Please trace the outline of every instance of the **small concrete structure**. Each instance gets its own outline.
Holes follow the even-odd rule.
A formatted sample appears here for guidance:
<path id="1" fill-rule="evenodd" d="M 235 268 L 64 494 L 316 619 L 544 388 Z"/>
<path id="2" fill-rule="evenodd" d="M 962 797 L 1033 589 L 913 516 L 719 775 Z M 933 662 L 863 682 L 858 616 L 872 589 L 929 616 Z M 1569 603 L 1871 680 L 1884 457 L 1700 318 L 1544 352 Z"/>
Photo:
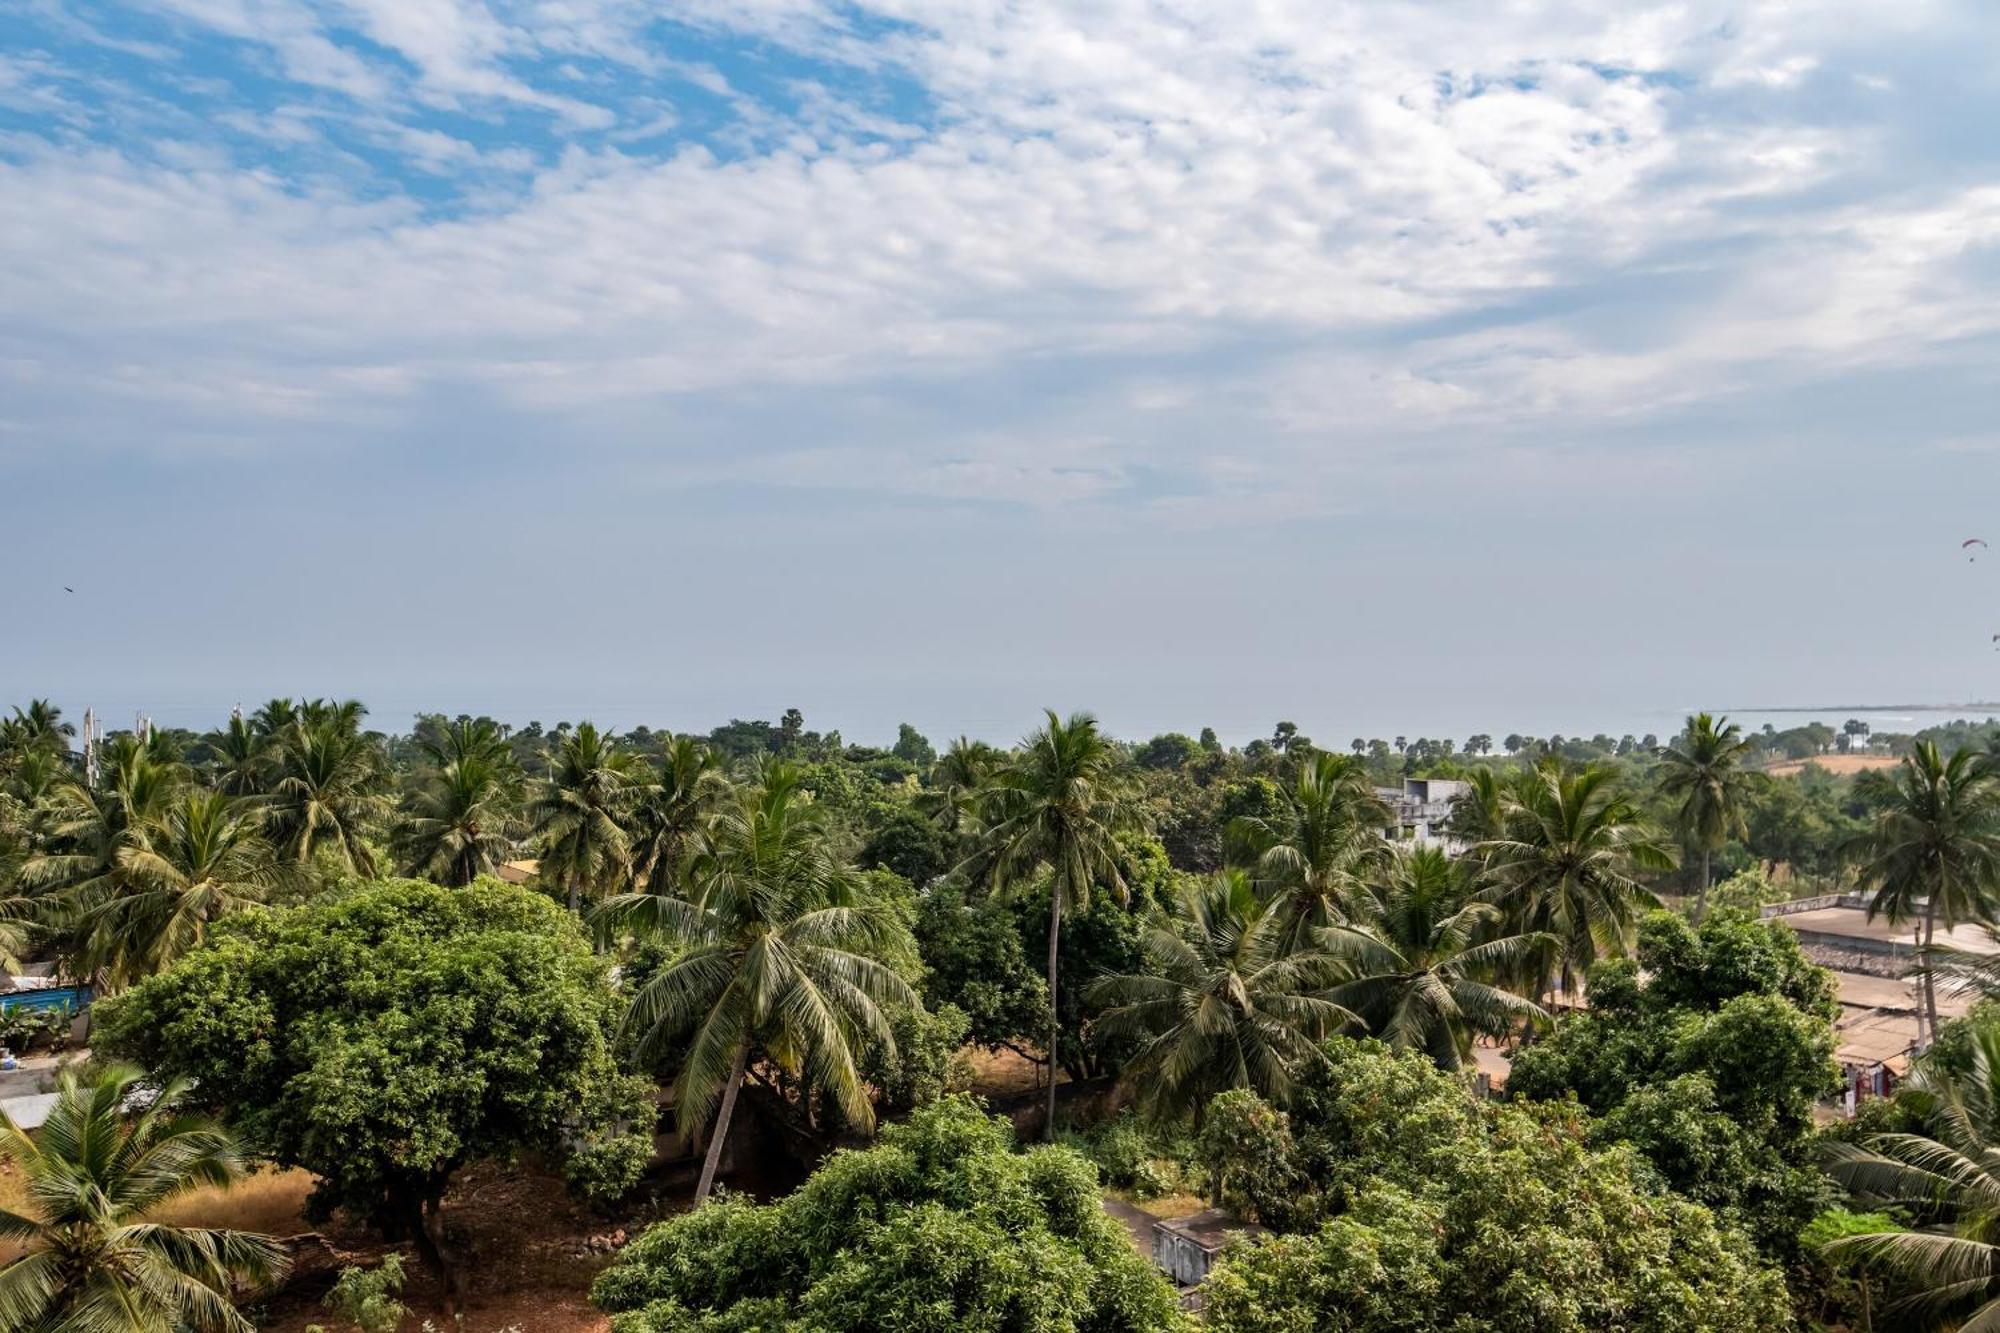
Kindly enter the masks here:
<path id="1" fill-rule="evenodd" d="M 1154 1225 L 1154 1258 L 1156 1265 L 1183 1287 L 1196 1286 L 1205 1279 L 1214 1261 L 1232 1237 L 1240 1235 L 1258 1237 L 1268 1234 L 1263 1227 L 1239 1221 L 1223 1209 L 1211 1208 L 1181 1218 L 1158 1221 Z"/>

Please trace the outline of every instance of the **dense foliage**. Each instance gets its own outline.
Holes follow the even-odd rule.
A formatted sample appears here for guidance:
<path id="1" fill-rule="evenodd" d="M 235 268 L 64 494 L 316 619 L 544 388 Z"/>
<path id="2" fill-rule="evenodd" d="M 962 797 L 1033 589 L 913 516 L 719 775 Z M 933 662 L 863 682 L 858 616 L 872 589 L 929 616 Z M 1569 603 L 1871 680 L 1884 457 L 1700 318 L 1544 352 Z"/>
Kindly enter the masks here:
<path id="1" fill-rule="evenodd" d="M 1172 1287 L 1132 1249 L 1122 1228 L 1100 1211 L 1096 1170 L 1070 1149 L 1051 1146 L 1016 1154 L 1010 1129 L 961 1098 L 950 1098 L 884 1130 L 877 1146 L 837 1154 L 795 1193 L 775 1204 L 758 1205 L 735 1196 L 656 1226 L 629 1245 L 595 1284 L 593 1299 L 613 1314 L 614 1333 L 807 1333 L 909 1329 L 1120 1333 L 1176 1329 L 1182 1325 Z"/>
<path id="2" fill-rule="evenodd" d="M 1287 1126 L 1245 1143 L 1257 1160 L 1235 1186 L 1258 1214 L 1287 1233 L 1232 1252 L 1206 1285 L 1205 1326 L 1226 1333 L 1275 1333 L 1334 1328 L 1370 1333 L 1490 1330 L 1571 1333 L 1617 1328 L 1642 1333 L 1787 1328 L 1791 1320 L 1780 1273 L 1758 1265 L 1748 1246 L 1704 1208 L 1655 1189 L 1628 1148 L 1591 1149 L 1574 1110 L 1477 1104 L 1461 1084 L 1418 1057 L 1393 1053 L 1378 1045 L 1337 1038 L 1297 1092 Z M 1245 1129 L 1275 1115 L 1246 1104 L 1234 1112 Z M 1286 1150 L 1271 1161 L 1272 1143 Z"/>
<path id="3" fill-rule="evenodd" d="M 99 1009 L 100 1045 L 192 1082 L 201 1101 L 221 1113 L 261 1152 L 319 1176 L 317 1203 L 344 1206 L 412 1237 L 433 1261 L 440 1261 L 436 1208 L 454 1173 L 467 1163 L 532 1148 L 557 1155 L 591 1151 L 650 1130 L 653 1111 L 647 1085 L 619 1072 L 611 1054 L 619 1003 L 577 923 L 544 897 L 484 879 L 455 891 L 412 880 L 366 884 L 295 909 L 246 911 L 218 925 L 207 947 Z"/>
<path id="4" fill-rule="evenodd" d="M 1594 1142 L 1631 1144 L 1670 1187 L 1743 1225 L 1767 1254 L 1794 1259 L 1798 1232 L 1827 1202 L 1825 1184 L 1811 1159 L 1814 1104 L 1838 1087 L 1831 1023 L 1836 1011 L 1831 974 L 1807 961 L 1790 929 L 1727 908 L 1713 912 L 1698 928 L 1665 913 L 1650 915 L 1642 925 L 1636 959 L 1601 962 L 1590 974 L 1590 1011 L 1562 1022 L 1551 1036 L 1517 1053 L 1507 1088 L 1514 1098 L 1552 1100 L 1572 1095 L 1601 1117 L 1590 1130 Z"/>

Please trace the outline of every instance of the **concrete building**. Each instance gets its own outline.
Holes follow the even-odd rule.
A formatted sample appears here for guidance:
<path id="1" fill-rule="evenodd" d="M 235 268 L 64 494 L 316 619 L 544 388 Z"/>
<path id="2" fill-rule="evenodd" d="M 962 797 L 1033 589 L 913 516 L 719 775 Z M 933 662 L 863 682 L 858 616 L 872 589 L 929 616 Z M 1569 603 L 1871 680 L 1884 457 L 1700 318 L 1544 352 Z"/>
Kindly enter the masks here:
<path id="1" fill-rule="evenodd" d="M 1385 835 L 1392 841 L 1441 844 L 1449 854 L 1455 855 L 1465 850 L 1465 844 L 1443 832 L 1454 800 L 1466 791 L 1470 784 L 1456 779 L 1406 778 L 1400 788 L 1377 788 L 1377 794 L 1390 809 L 1395 822 L 1385 829 Z"/>

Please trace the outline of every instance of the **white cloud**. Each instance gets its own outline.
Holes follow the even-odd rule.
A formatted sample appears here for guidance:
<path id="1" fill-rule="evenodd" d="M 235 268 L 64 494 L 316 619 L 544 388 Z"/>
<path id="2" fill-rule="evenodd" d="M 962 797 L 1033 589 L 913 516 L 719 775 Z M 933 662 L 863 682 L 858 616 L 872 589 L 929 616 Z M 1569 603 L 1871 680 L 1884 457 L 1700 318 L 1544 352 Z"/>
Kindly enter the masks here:
<path id="1" fill-rule="evenodd" d="M 1381 439 L 1626 419 L 1851 365 L 1903 363 L 1996 330 L 1991 284 L 1960 271 L 2000 238 L 1994 190 L 1962 182 L 1878 197 L 1864 182 L 1885 168 L 1884 133 L 1819 122 L 1798 93 L 1867 43 L 1863 18 L 1836 4 L 1481 5 L 1098 3 L 1065 9 L 999 0 L 885 0 L 868 11 L 888 28 L 862 33 L 849 7 L 785 1 L 689 7 L 682 20 L 854 64 L 897 65 L 934 100 L 925 124 L 901 123 L 824 77 L 794 79 L 799 106 L 758 126 L 762 148 L 721 157 L 685 144 L 665 160 L 636 151 L 679 121 L 656 91 L 605 107 L 542 84 L 537 59 L 594 56 L 651 76 L 699 70 L 710 87 L 741 96 L 707 63 L 649 37 L 652 8 L 616 2 L 161 0 L 185 19 L 267 48 L 294 80 L 352 95 L 356 108 L 240 113 L 236 126 L 276 141 L 340 128 L 430 173 L 529 171 L 525 190 L 460 215 L 199 154 L 151 161 L 53 143 L 0 163 L 0 241 L 16 279 L 0 295 L 12 341 L 74 350 L 36 358 L 38 402 L 97 392 L 160 405 L 189 431 L 268 435 L 264 422 L 382 422 L 437 388 L 556 418 L 621 401 L 669 409 L 690 394 L 850 391 L 1069 371 L 1071 400 L 1047 406 L 1050 446 L 1008 432 L 904 426 L 902 439 L 811 452 L 743 444 L 738 477 L 833 484 L 868 476 L 898 494 L 1095 501 L 1126 490 L 1142 466 L 1171 468 L 1219 492 L 1285 491 L 1289 506 L 1337 505 L 1340 488 L 1294 459 L 1365 455 Z M 564 132 L 623 118 L 600 151 L 577 146 L 535 171 L 525 149 L 472 142 L 420 122 L 430 103 L 544 109 Z M 1116 402 L 1166 418 L 1212 411 L 1270 460 L 1231 472 L 1194 439 L 1102 425 Z M 1591 287 L 1648 287 L 1631 329 L 1592 315 Z M 1878 20 L 1900 36 L 1944 6 Z M 1711 294 L 1697 305 L 1672 295 L 1677 273 Z M 352 32 L 396 55 L 361 54 Z"/>

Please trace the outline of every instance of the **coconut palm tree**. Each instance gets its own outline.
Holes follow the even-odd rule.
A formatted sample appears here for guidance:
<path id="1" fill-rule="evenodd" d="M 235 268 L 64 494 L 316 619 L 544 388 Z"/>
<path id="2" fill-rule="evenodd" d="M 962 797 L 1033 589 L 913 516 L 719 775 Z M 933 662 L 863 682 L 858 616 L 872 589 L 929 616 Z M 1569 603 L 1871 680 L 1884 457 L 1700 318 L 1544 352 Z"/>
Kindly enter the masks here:
<path id="1" fill-rule="evenodd" d="M 1639 911 L 1658 904 L 1637 878 L 1641 872 L 1672 869 L 1673 854 L 1646 823 L 1637 807 L 1617 790 L 1613 773 L 1601 767 L 1569 768 L 1550 760 L 1523 777 L 1504 802 L 1505 832 L 1474 849 L 1484 867 L 1481 895 L 1501 908 L 1512 934 L 1539 933 L 1555 937 L 1554 978 L 1545 973 L 1536 981 L 1538 999 L 1553 979 L 1567 988 L 1600 956 L 1624 954 L 1632 945 Z"/>
<path id="2" fill-rule="evenodd" d="M 135 1068 L 113 1067 L 88 1086 L 67 1071 L 46 1122 L 32 1137 L 0 1111 L 0 1153 L 12 1161 L 26 1181 L 24 1211 L 0 1211 L 0 1238 L 24 1245 L 26 1252 L 0 1269 L 0 1327 L 27 1333 L 254 1333 L 254 1325 L 231 1306 L 230 1292 L 238 1283 L 265 1284 L 281 1276 L 288 1265 L 284 1249 L 269 1237 L 238 1231 L 178 1226 L 144 1220 L 159 1208 L 200 1187 L 225 1187 L 244 1176 L 241 1154 L 227 1133 L 210 1122 L 173 1113 L 183 1085 L 171 1084 L 128 1120 L 124 1113 L 141 1075 Z"/>
<path id="3" fill-rule="evenodd" d="M 136 839 L 118 848 L 116 884 L 106 895 L 85 907 L 80 921 L 87 971 L 117 985 L 135 981 L 167 967 L 201 943 L 211 922 L 262 899 L 283 875 L 273 850 L 261 833 L 261 820 L 249 802 L 209 790 L 183 793 L 163 815 L 147 823 Z"/>
<path id="4" fill-rule="evenodd" d="M 1861 1145 L 1833 1142 L 1825 1147 L 1827 1170 L 1864 1202 L 1904 1209 L 1917 1223 L 1916 1227 L 1853 1235 L 1831 1242 L 1828 1248 L 1868 1260 L 1900 1279 L 1904 1293 L 1886 1309 L 1898 1328 L 1952 1327 L 1964 1333 L 1993 1333 L 2000 1328 L 2000 1174 L 2000 1029 L 1987 1025 L 1973 1029 L 1969 1067 L 1959 1074 L 1919 1062 L 1913 1081 L 1929 1132 L 1877 1135 Z"/>
<path id="5" fill-rule="evenodd" d="M 666 733 L 659 767 L 638 783 L 626 822 L 631 830 L 634 889 L 641 892 L 669 894 L 679 892 L 686 866 L 709 819 L 731 790 L 716 753 L 696 737 Z"/>
<path id="6" fill-rule="evenodd" d="M 567 884 L 570 910 L 580 911 L 585 894 L 625 874 L 631 863 L 631 840 L 623 823 L 636 795 L 634 757 L 587 720 L 560 738 L 549 754 L 550 779 L 530 812 L 533 829 L 540 846 L 540 872 L 545 879 Z"/>
<path id="7" fill-rule="evenodd" d="M 711 1191 L 744 1075 L 757 1055 L 833 1099 L 851 1124 L 872 1125 L 872 1110 L 855 1059 L 864 1037 L 894 1048 L 884 1007 L 919 1003 L 908 985 L 880 959 L 898 944 L 899 927 L 887 913 L 857 901 L 858 875 L 832 851 L 818 808 L 804 795 L 796 766 L 775 761 L 720 809 L 704 829 L 688 871 L 689 897 L 635 891 L 608 899 L 592 916 L 601 938 L 627 934 L 670 941 L 680 952 L 637 991 L 625 1021 L 641 1059 L 656 1062 L 671 1052 L 682 1057 L 674 1099 L 680 1131 L 692 1142 L 708 1128 L 706 1155 L 694 1198 L 698 1206 Z"/>
<path id="8" fill-rule="evenodd" d="M 1303 762 L 1287 791 L 1284 809 L 1273 817 L 1246 816 L 1233 821 L 1227 833 L 1236 861 L 1250 864 L 1264 893 L 1282 898 L 1285 917 L 1300 940 L 1312 930 L 1346 920 L 1354 900 L 1386 862 L 1390 848 L 1382 834 L 1395 817 L 1372 786 L 1365 763 L 1352 756 L 1316 751 Z"/>
<path id="9" fill-rule="evenodd" d="M 1729 837 L 1744 834 L 1744 807 L 1750 794 L 1765 781 L 1764 775 L 1746 767 L 1751 748 L 1735 724 L 1704 712 L 1688 717 L 1684 729 L 1660 755 L 1662 766 L 1659 788 L 1661 795 L 1677 805 L 1674 823 L 1686 846 L 1700 853 L 1700 874 L 1694 920 L 1698 923 L 1704 918 L 1711 881 L 1711 857 Z"/>
<path id="10" fill-rule="evenodd" d="M 62 720 L 60 709 L 45 699 L 35 699 L 24 708 L 15 706 L 12 717 L 0 720 L 0 768 L 7 767 L 27 754 L 39 753 L 67 756 L 70 752 L 70 740 L 77 734 L 74 725 Z"/>
<path id="11" fill-rule="evenodd" d="M 1336 975 L 1335 959 L 1315 945 L 1298 947 L 1281 907 L 1259 895 L 1248 873 L 1227 871 L 1209 880 L 1183 883 L 1165 911 L 1155 912 L 1142 940 L 1144 972 L 1100 978 L 1089 988 L 1092 1002 L 1106 1006 L 1093 1025 L 1107 1036 L 1137 1038 L 1143 1043 L 1123 1071 L 1143 1110 L 1154 1119 L 1173 1120 L 1200 1113 L 1216 1093 L 1246 1087 L 1277 1106 L 1287 1105 L 1296 1069 L 1314 1057 L 1318 1040 L 1360 1020 L 1325 994 Z"/>
<path id="12" fill-rule="evenodd" d="M 913 798 L 916 809 L 948 835 L 960 834 L 977 822 L 977 813 L 991 773 L 1002 756 L 991 745 L 959 736 L 932 765 L 925 787 Z"/>
<path id="13" fill-rule="evenodd" d="M 482 750 L 447 759 L 408 793 L 391 833 L 390 848 L 410 873 L 452 887 L 466 886 L 482 875 L 493 873 L 515 846 L 521 778 L 510 757 L 494 758 Z"/>
<path id="14" fill-rule="evenodd" d="M 1443 1070 L 1458 1070 L 1470 1056 L 1474 1035 L 1501 1035 L 1522 1022 L 1546 1019 L 1541 1007 L 1493 982 L 1496 978 L 1537 973 L 1536 964 L 1554 950 L 1556 940 L 1542 933 L 1508 933 L 1502 912 L 1493 904 L 1477 900 L 1459 867 L 1437 847 L 1419 846 L 1400 851 L 1389 875 L 1364 906 L 1355 925 L 1331 927 L 1321 932 L 1322 947 L 1342 964 L 1347 978 L 1329 990 L 1328 997 L 1359 1013 L 1371 1031 L 1393 1047 L 1423 1051 Z"/>
<path id="15" fill-rule="evenodd" d="M 1066 721 L 1047 709 L 1046 722 L 994 771 L 989 787 L 989 825 L 980 848 L 994 889 L 1001 891 L 1029 882 L 1045 870 L 1052 891 L 1046 961 L 1051 1020 L 1047 1048 L 1050 1072 L 1044 1133 L 1053 1138 L 1056 1091 L 1054 1073 L 1059 1037 L 1058 976 L 1060 927 L 1065 912 L 1086 910 L 1093 889 L 1105 888 L 1124 900 L 1128 892 L 1118 865 L 1118 835 L 1137 821 L 1136 807 L 1121 769 L 1119 753 L 1089 713 L 1074 713 Z"/>
<path id="16" fill-rule="evenodd" d="M 1505 831 L 1506 808 L 1511 786 L 1508 776 L 1493 767 L 1481 766 L 1470 770 L 1464 777 L 1465 789 L 1452 800 L 1443 831 L 1450 837 L 1474 846 L 1501 838 Z"/>
<path id="17" fill-rule="evenodd" d="M 258 729 L 253 722 L 237 711 L 224 727 L 206 736 L 204 741 L 212 756 L 209 765 L 210 780 L 217 790 L 232 796 L 257 796 L 265 793 L 269 780 L 272 737 Z"/>
<path id="18" fill-rule="evenodd" d="M 1861 860 L 1861 882 L 1872 887 L 1867 913 L 1899 924 L 1914 916 L 1921 918 L 1920 960 L 1927 1030 L 1933 1040 L 1938 1027 L 1933 952 L 1935 927 L 1941 920 L 1947 929 L 1968 921 L 1991 921 L 2000 887 L 2000 777 L 1988 771 L 1973 751 L 1961 750 L 1944 759 L 1934 742 L 1919 742 L 1892 774 L 1863 773 L 1856 788 L 1878 811 L 1870 827 L 1848 849 Z"/>
<path id="19" fill-rule="evenodd" d="M 322 848 L 331 849 L 348 871 L 370 876 L 376 872 L 375 856 L 366 837 L 377 819 L 386 813 L 389 802 L 380 790 L 384 778 L 381 752 L 374 738 L 359 732 L 359 705 L 322 706 L 310 717 L 305 712 L 276 734 L 273 748 L 274 778 L 265 811 L 267 834 L 283 859 L 301 865 L 310 863 Z"/>
<path id="20" fill-rule="evenodd" d="M 19 876 L 22 887 L 35 894 L 60 891 L 77 901 L 97 900 L 116 886 L 121 851 L 142 841 L 146 830 L 161 817 L 184 788 L 190 775 L 182 764 L 163 761 L 154 749 L 133 735 L 117 735 L 106 747 L 103 780 L 95 790 L 73 780 L 64 782 L 51 794 L 49 819 L 43 831 L 44 847 L 24 864 Z"/>

